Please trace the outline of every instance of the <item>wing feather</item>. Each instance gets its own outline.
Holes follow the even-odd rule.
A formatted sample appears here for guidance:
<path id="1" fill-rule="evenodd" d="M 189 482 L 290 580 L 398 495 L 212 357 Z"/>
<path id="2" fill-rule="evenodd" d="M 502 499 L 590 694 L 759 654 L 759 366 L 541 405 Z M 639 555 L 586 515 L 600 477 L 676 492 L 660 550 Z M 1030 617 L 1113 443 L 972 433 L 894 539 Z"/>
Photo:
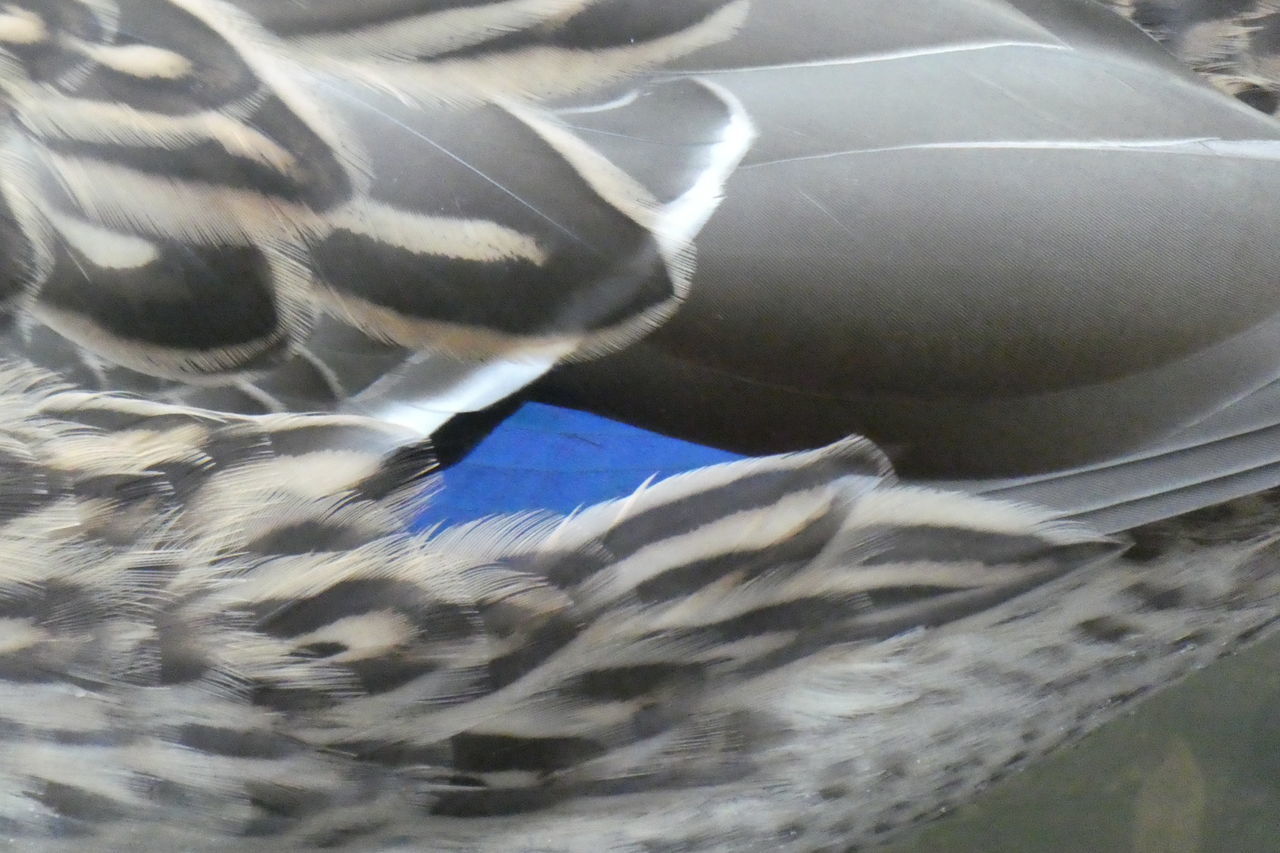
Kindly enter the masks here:
<path id="1" fill-rule="evenodd" d="M 10 369 L 3 394 L 4 503 L 0 622 L 9 631 L 0 654 L 0 693 L 22 686 L 37 706 L 79 689 L 97 709 L 77 717 L 78 737 L 100 740 L 96 775 L 69 778 L 70 756 L 51 729 L 27 717 L 3 741 L 31 759 L 0 775 L 0 786 L 27 790 L 2 817 L 34 841 L 66 821 L 92 832 L 97 820 L 167 821 L 171 805 L 133 794 L 143 778 L 171 783 L 210 832 L 240 831 L 273 815 L 256 792 L 281 785 L 313 805 L 272 824 L 271 833 L 303 842 L 323 835 L 359 777 L 371 781 L 364 816 L 411 791 L 418 817 L 520 812 L 585 794 L 706 783 L 749 757 L 769 723 L 748 697 L 833 644 L 880 640 L 913 627 L 947 623 L 1113 553 L 1115 544 L 1020 506 L 896 486 L 883 456 L 865 442 L 708 469 L 649 486 L 632 497 L 566 518 L 506 517 L 420 538 L 407 534 L 405 493 L 419 490 L 430 463 L 402 430 L 353 417 L 284 415 L 245 418 L 60 388 L 37 376 Z M 102 811 L 76 812 L 69 800 L 88 796 Z"/>
<path id="2" fill-rule="evenodd" d="M 690 240 L 719 200 L 719 187 L 747 144 L 731 98 L 709 88 L 681 96 L 692 136 L 650 147 L 649 176 L 683 193 L 679 205 L 664 204 L 608 157 L 606 140 L 585 143 L 535 99 L 631 82 L 652 97 L 655 83 L 633 78 L 671 57 L 731 33 L 734 3 L 640 5 L 614 2 L 396 3 L 352 11 L 347 5 L 312 6 L 300 17 L 288 9 L 208 0 L 130 0 L 111 7 L 72 3 L 62 13 L 34 7 L 16 12 L 12 64 L 3 86 L 13 128 L 6 141 L 12 276 L 17 308 L 69 340 L 79 352 L 72 363 L 47 363 L 79 377 L 81 361 L 95 361 L 100 387 L 153 388 L 129 372 L 231 391 L 174 391 L 178 397 L 250 410 L 340 405 L 420 352 L 447 361 L 508 365 L 506 394 L 559 359 L 618 348 L 668 317 L 688 286 Z M 348 376 L 346 352 L 326 350 L 333 324 L 353 326 L 369 351 L 392 356 L 379 373 Z M 544 72 L 509 73 L 536 53 Z M 394 405 L 445 405 L 402 397 L 410 388 L 400 384 Z M 386 386 L 357 405 L 367 412 L 393 388 Z M 287 372 L 309 378 L 305 391 L 279 379 Z M 414 42 L 430 32 L 449 37 L 435 48 Z M 630 30 L 647 20 L 643 39 Z"/>

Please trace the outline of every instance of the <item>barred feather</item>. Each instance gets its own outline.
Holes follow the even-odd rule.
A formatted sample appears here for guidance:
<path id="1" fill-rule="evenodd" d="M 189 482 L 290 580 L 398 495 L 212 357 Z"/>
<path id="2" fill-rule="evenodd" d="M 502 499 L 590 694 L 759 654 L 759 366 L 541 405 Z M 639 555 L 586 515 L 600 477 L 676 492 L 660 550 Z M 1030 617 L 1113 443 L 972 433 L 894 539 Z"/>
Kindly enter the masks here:
<path id="1" fill-rule="evenodd" d="M 1225 2 L 1210 0 L 1103 0 L 1165 45 L 1181 60 L 1207 77 L 1215 86 L 1266 113 L 1275 114 L 1280 110 L 1280 5 L 1271 0 L 1232 0 Z"/>
<path id="2" fill-rule="evenodd" d="M 1152 563 L 1117 562 L 1118 543 L 1028 507 L 896 484 L 884 457 L 864 441 L 691 472 L 570 517 L 502 517 L 419 537 L 406 532 L 406 494 L 420 489 L 430 462 L 393 427 L 343 416 L 236 417 L 60 388 L 31 373 L 9 368 L 0 397 L 4 508 L 0 529 L 0 825 L 23 849 L 56 850 L 70 844 L 153 849 L 417 848 L 494 849 L 594 850 L 668 843 L 691 849 L 732 849 L 803 817 L 813 827 L 787 849 L 859 841 L 907 819 L 898 802 L 923 810 L 986 781 L 1016 748 L 1019 761 L 1061 739 L 1048 720 L 1072 715 L 1082 730 L 1105 716 L 1098 696 L 1138 692 L 1226 649 L 1274 620 L 1278 583 L 1268 544 L 1237 539 Z M 907 737 L 934 743 L 891 774 Z M 965 732 L 951 741 L 933 734 L 935 726 Z"/>
<path id="3" fill-rule="evenodd" d="M 1264 503 L 1257 528 L 1217 516 L 1175 520 L 1138 559 L 1114 540 L 1031 507 L 903 485 L 867 441 L 695 471 L 568 517 L 510 516 L 415 536 L 408 525 L 433 465 L 420 439 L 425 421 L 501 397 L 558 361 L 623 345 L 669 314 L 689 284 L 690 246 L 755 132 L 736 94 L 715 82 L 650 73 L 734 33 L 744 0 L 382 0 L 289 4 L 242 0 L 20 0 L 0 8 L 0 245 L 8 350 L 60 369 L 71 388 L 23 368 L 4 368 L 0 397 L 0 831 L 22 849 L 176 849 L 707 850 L 873 844 L 1103 721 L 1129 700 L 1261 635 L 1277 621 L 1276 509 Z M 814 159 L 775 139 L 754 154 L 759 168 Z M 219 410 L 342 408 L 381 415 L 234 415 Z M 750 75 L 730 53 L 701 55 L 710 71 Z M 782 69 L 806 45 L 772 43 Z M 1005 4 L 986 4 L 987 22 L 1008 23 Z M 1063 46 L 1006 39 L 1040 56 Z M 846 154 L 844 125 L 822 144 Z M 128 387 L 153 400 L 84 391 Z M 863 64 L 841 53 L 832 70 Z"/>
<path id="4" fill-rule="evenodd" d="M 690 240 L 718 201 L 720 185 L 750 137 L 731 99 L 711 86 L 632 79 L 658 64 L 732 33 L 744 0 L 665 4 L 662 10 L 617 0 L 527 0 L 487 3 L 310 4 L 302 14 L 287 5 L 217 0 L 12 3 L 0 17 L 0 95 L 7 108 L 0 215 L 7 248 L 4 302 L 22 318 L 22 349 L 50 329 L 60 340 L 47 364 L 89 388 L 153 390 L 157 376 L 179 399 L 249 411 L 330 408 L 343 404 L 425 351 L 438 360 L 427 386 L 411 389 L 438 401 L 442 372 L 463 390 L 474 379 L 482 406 L 525 384 L 558 360 L 610 349 L 632 340 L 669 315 L 688 287 Z M 685 179 L 676 198 L 661 198 L 578 137 L 541 101 L 554 96 L 585 95 L 628 79 L 645 100 L 700 101 L 701 121 L 646 146 L 661 175 Z M 626 113 L 630 105 L 612 92 L 592 109 Z M 174 382 L 237 389 L 240 395 L 173 389 Z M 383 388 L 367 396 L 394 402 L 414 395 Z M 643 18 L 654 23 L 639 34 L 632 25 Z"/>
<path id="5" fill-rule="evenodd" d="M 348 410 L 395 420 L 428 433 L 458 411 L 476 411 L 532 382 L 558 363 L 599 355 L 632 343 L 671 316 L 691 288 L 693 243 L 733 176 L 731 210 L 708 240 L 701 293 L 758 280 L 760 289 L 798 302 L 809 283 L 884 278 L 881 241 L 923 226 L 946 261 L 972 269 L 947 239 L 988 202 L 995 210 L 1025 199 L 961 203 L 960 224 L 909 219 L 938 210 L 921 200 L 925 214 L 876 201 L 873 208 L 845 189 L 862 185 L 875 200 L 874 175 L 835 164 L 851 153 L 905 161 L 998 154 L 991 171 L 1026 170 L 1014 188 L 1095 160 L 1121 164 L 1094 204 L 1167 207 L 1149 186 L 1184 197 L 1187 154 L 1214 161 L 1197 180 L 1226 187 L 1241 168 L 1259 168 L 1267 133 L 1219 101 L 1182 92 L 1137 37 L 1096 51 L 1072 2 L 1028 4 L 1020 0 L 948 3 L 916 23 L 878 3 L 807 3 L 798 14 L 745 0 L 500 0 L 477 2 L 263 3 L 260 0 L 31 0 L 0 13 L 0 300 L 16 320 L 1 343 L 86 388 L 125 390 L 238 412 Z M 1208 321 L 1196 333 L 1159 331 L 1124 351 L 1130 358 L 1063 357 L 1078 383 L 1205 349 L 1228 333 Z M 857 358 L 836 357 L 825 375 L 840 396 L 860 382 L 902 390 L 896 345 L 859 329 Z M 960 122 L 914 121 L 881 92 L 896 81 L 907 92 L 968 80 Z M 814 267 L 782 262 L 786 288 L 748 250 L 776 234 Z M 1160 282 L 1194 278 L 1200 268 L 1170 249 L 1139 260 Z M 1013 254 L 993 267 L 1045 264 L 1017 280 L 1056 281 L 1065 263 Z M 1136 269 L 1125 242 L 1101 232 L 1106 258 Z M 1043 365 L 1034 341 L 994 341 L 1003 361 L 1014 350 Z M 1160 423 L 1162 429 L 1205 411 L 1201 392 Z M 1002 387 L 1029 387 L 1036 372 L 1017 363 Z M 1270 263 L 1232 250 L 1231 264 L 1247 273 Z M 1159 175 L 1139 186 L 1134 158 L 1150 158 Z M 1262 215 L 1240 200 L 1235 216 L 1266 230 Z M 1043 204 L 1045 228 L 1065 233 L 1056 205 Z M 1037 202 L 1070 194 L 1048 187 L 1022 193 Z M 755 378 L 804 385 L 782 368 Z M 1007 68 L 1031 61 L 1044 75 L 1009 75 Z M 982 369 L 952 380 L 991 387 Z M 896 310 L 891 299 L 862 314 L 877 319 Z M 737 170 L 761 123 L 766 135 Z M 1220 157 L 1200 157 L 1221 131 Z M 1245 394 L 1242 378 L 1218 397 Z"/>

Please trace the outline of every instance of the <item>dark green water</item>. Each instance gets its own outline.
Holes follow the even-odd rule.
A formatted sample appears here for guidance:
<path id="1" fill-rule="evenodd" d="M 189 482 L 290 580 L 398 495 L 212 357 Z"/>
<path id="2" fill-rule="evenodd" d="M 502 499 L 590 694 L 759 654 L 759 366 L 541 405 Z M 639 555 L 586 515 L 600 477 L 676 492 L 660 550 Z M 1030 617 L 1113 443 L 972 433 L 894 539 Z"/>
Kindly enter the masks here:
<path id="1" fill-rule="evenodd" d="M 889 849 L 887 853 L 1280 853 L 1280 636 L 1211 666 L 1174 688 L 1152 698 L 1076 745 L 992 788 L 987 795 Z"/>

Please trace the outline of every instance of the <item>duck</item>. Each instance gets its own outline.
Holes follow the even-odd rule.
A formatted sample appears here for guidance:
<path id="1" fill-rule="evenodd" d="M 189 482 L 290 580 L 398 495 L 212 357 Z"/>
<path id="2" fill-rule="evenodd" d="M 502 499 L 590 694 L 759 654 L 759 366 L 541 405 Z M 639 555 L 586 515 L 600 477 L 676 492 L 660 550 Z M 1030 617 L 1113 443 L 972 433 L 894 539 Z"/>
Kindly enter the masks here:
<path id="1" fill-rule="evenodd" d="M 1115 531 L 1272 487 L 1275 354 L 1267 354 L 1275 312 L 1271 249 L 1274 117 L 1219 89 L 1160 45 L 1099 3 L 943 3 L 929 16 L 895 16 L 876 4 L 855 4 L 843 21 L 819 1 L 797 11 L 760 9 L 735 38 L 685 64 L 740 97 L 763 130 L 726 184 L 725 199 L 697 237 L 698 263 L 692 291 L 672 319 L 632 346 L 600 359 L 561 365 L 534 387 L 534 400 L 592 412 L 655 431 L 746 455 L 814 447 L 855 431 L 886 447 L 905 477 L 1037 500 Z M 1192 40 L 1223 60 L 1215 80 L 1263 77 L 1270 52 L 1261 36 L 1276 19 L 1268 4 L 1131 3 L 1132 16 L 1185 55 Z M 1243 34 L 1235 53 L 1206 47 L 1205 28 Z"/>
<path id="2" fill-rule="evenodd" d="M 879 845 L 1103 723 L 1136 700 L 1265 635 L 1280 619 L 1271 418 L 1270 158 L 1278 133 L 1253 96 L 1215 90 L 1120 15 L 1084 0 L 940 0 L 915 18 L 886 3 L 578 0 L 273 4 L 251 0 L 22 0 L 0 9 L 0 88 L 7 112 L 0 186 L 6 291 L 0 395 L 2 826 L 21 850 L 102 849 L 811 850 Z M 571 513 L 523 512 L 419 531 L 415 519 L 441 488 L 432 440 L 466 447 L 525 394 L 756 455 L 676 475 Z"/>
<path id="3" fill-rule="evenodd" d="M 860 433 L 889 449 L 899 470 L 913 479 L 1032 499 L 1116 531 L 1280 485 L 1270 445 L 1276 354 L 1270 351 L 1273 118 L 1246 102 L 1268 79 L 1268 4 L 1120 3 L 1119 10 L 1173 47 L 1182 62 L 1111 10 L 1083 0 L 947 0 L 930 16 L 897 16 L 878 4 L 812 0 L 793 15 L 744 3 L 577 6 L 551 2 L 518 12 L 434 21 L 432 3 L 361 16 L 311 4 L 286 13 L 252 2 L 153 12 L 147 3 L 41 17 L 41 6 L 13 7 L 10 106 L 6 349 L 88 390 L 126 390 L 181 404 L 242 413 L 340 411 L 402 423 L 433 437 L 445 464 L 461 458 L 523 398 L 580 410 L 743 455 L 805 450 Z M 178 45 L 200 42 L 208 55 L 187 58 Z M 1106 477 L 1105 501 L 1085 481 Z M 510 70 L 537 58 L 537 75 Z"/>
<path id="4" fill-rule="evenodd" d="M 435 468 L 408 428 L 344 414 L 243 416 L 73 388 L 44 373 L 8 369 L 3 390 L 4 516 L 0 677 L 0 823 L 15 849 L 299 850 L 813 850 L 884 843 L 1111 718 L 1134 700 L 1262 636 L 1280 620 L 1279 498 L 1234 503 L 1134 532 L 1136 548 L 1039 507 L 897 481 L 885 456 L 867 440 L 697 469 L 568 516 L 522 513 L 416 534 L 409 523 Z"/>

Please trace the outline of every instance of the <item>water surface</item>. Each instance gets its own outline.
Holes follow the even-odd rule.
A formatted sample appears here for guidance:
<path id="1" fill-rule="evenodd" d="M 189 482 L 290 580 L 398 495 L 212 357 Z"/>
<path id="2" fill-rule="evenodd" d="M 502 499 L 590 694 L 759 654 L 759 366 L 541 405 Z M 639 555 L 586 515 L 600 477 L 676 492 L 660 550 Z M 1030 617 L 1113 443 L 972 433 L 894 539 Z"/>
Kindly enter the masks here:
<path id="1" fill-rule="evenodd" d="M 1277 853 L 1280 849 L 1280 635 L 1220 662 L 1148 700 L 1079 743 L 994 786 L 988 794 L 887 849 L 887 853 Z"/>

